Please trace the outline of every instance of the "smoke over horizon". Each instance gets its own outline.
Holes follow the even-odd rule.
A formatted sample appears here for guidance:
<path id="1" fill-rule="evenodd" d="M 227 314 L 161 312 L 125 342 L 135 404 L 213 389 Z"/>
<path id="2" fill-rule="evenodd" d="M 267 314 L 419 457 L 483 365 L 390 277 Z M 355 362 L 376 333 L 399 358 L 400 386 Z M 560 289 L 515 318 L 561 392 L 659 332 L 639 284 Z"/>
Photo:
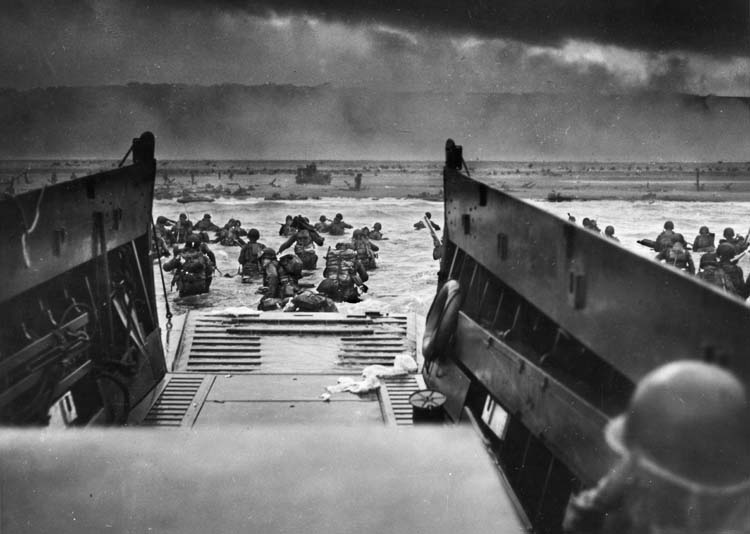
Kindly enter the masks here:
<path id="1" fill-rule="evenodd" d="M 159 159 L 402 160 L 441 160 L 444 140 L 450 136 L 465 146 L 467 160 L 724 161 L 750 161 L 746 130 L 750 120 L 750 99 L 643 93 L 639 95 L 446 93 L 442 92 L 396 92 L 320 87 L 215 85 L 209 86 L 132 84 L 127 86 L 67 87 L 22 91 L 0 90 L 0 158 L 116 158 L 124 155 L 131 138 L 148 129 L 156 133 Z"/>

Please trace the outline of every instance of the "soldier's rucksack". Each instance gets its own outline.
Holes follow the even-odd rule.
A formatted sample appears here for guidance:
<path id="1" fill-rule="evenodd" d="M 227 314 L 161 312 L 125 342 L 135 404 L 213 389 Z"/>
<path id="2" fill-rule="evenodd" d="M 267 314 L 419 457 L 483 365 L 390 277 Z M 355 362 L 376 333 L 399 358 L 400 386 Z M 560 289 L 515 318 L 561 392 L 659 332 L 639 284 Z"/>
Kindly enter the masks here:
<path id="1" fill-rule="evenodd" d="M 338 310 L 333 301 L 325 296 L 308 290 L 306 290 L 295 296 L 292 301 L 296 308 L 301 311 L 318 312 L 337 312 Z"/>

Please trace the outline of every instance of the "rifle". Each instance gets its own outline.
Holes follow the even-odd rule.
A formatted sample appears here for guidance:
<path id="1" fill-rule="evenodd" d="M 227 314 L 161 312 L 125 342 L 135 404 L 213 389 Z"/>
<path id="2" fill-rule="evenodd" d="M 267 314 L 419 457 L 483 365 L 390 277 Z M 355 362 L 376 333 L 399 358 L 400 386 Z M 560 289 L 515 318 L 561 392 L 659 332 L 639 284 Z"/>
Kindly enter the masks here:
<path id="1" fill-rule="evenodd" d="M 432 225 L 430 220 L 425 214 L 424 221 L 426 225 L 429 230 L 433 240 L 434 249 L 433 250 L 433 259 L 437 260 L 441 258 L 443 253 L 443 244 Z"/>
<path id="2" fill-rule="evenodd" d="M 435 246 L 439 246 L 443 243 L 442 242 L 438 236 L 433 226 L 432 225 L 431 220 L 427 218 L 426 214 L 423 219 L 425 223 L 426 226 L 430 232 Z"/>

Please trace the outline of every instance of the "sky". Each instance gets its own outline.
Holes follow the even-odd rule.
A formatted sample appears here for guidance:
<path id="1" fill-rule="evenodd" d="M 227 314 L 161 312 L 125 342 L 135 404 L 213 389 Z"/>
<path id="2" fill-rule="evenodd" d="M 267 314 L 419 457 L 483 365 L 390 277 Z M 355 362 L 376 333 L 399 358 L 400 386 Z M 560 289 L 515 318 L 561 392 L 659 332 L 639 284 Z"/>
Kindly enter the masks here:
<path id="1" fill-rule="evenodd" d="M 50 86 L 142 83 L 330 85 L 403 91 L 520 92 L 593 92 L 611 94 L 651 91 L 750 97 L 750 0 L 468 0 L 460 2 L 444 0 L 348 0 L 251 2 L 240 0 L 0 0 L 0 86 L 21 89 Z"/>

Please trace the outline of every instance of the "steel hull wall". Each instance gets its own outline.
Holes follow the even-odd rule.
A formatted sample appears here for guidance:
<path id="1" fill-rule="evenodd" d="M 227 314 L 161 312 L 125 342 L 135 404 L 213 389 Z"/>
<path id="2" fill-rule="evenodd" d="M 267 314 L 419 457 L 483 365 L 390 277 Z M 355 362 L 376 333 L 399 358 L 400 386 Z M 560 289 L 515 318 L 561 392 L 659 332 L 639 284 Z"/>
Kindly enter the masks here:
<path id="1" fill-rule="evenodd" d="M 668 361 L 687 358 L 717 360 L 726 365 L 748 382 L 750 374 L 746 335 L 746 328 L 750 321 L 750 309 L 741 301 L 688 275 L 633 253 L 613 242 L 457 172 L 446 170 L 444 177 L 446 240 L 465 252 L 506 285 L 511 287 L 588 348 L 634 382 L 657 366 Z"/>

